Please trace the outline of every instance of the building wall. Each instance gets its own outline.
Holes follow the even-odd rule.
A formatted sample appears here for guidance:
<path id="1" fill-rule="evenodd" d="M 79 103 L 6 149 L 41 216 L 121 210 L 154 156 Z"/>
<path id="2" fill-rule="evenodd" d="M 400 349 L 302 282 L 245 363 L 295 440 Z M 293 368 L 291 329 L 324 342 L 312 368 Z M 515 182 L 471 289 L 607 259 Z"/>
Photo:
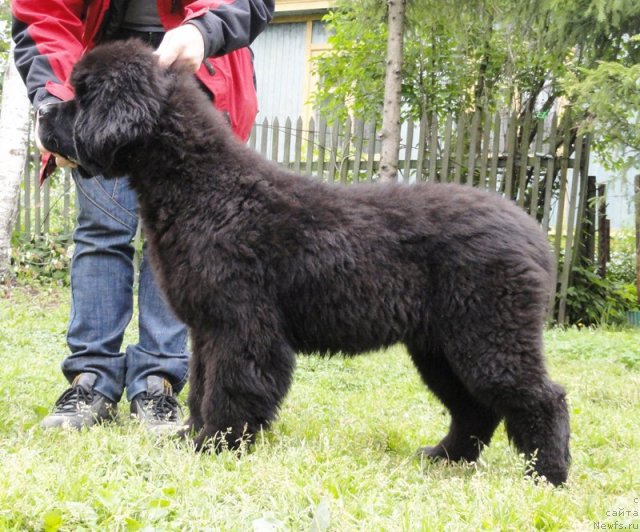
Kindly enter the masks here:
<path id="1" fill-rule="evenodd" d="M 271 24 L 256 40 L 252 46 L 255 55 L 254 60 L 256 75 L 259 109 L 259 119 L 266 117 L 271 120 L 275 117 L 297 116 L 302 113 L 303 107 L 304 88 L 303 84 L 307 65 L 307 60 L 305 51 L 306 41 L 306 23 L 295 23 Z"/>
<path id="2" fill-rule="evenodd" d="M 293 15 L 289 13 L 300 11 L 302 5 L 319 4 L 326 6 L 329 2 L 276 2 L 277 17 L 251 45 L 255 55 L 255 66 L 259 104 L 258 121 L 265 117 L 271 120 L 276 117 L 282 121 L 288 117 L 295 121 L 299 115 L 306 121 L 313 111 L 309 101 L 315 87 L 316 80 L 312 73 L 312 58 L 328 48 L 326 27 L 321 18 L 326 9 L 315 9 Z"/>

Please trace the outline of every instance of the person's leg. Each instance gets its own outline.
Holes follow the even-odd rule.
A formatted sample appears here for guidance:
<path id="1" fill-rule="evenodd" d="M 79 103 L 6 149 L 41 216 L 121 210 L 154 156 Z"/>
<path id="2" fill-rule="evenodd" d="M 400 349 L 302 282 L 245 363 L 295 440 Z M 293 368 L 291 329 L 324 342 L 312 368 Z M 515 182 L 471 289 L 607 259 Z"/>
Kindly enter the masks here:
<path id="1" fill-rule="evenodd" d="M 158 433 L 176 430 L 181 422 L 180 410 L 176 396 L 185 383 L 188 368 L 187 327 L 177 319 L 169 307 L 155 280 L 154 274 L 149 264 L 145 244 L 139 280 L 139 344 L 128 346 L 126 350 L 127 367 L 126 380 L 127 394 L 130 401 L 131 413 L 146 425 L 149 430 Z"/>
<path id="2" fill-rule="evenodd" d="M 98 422 L 114 419 L 117 404 L 122 394 L 125 380 L 125 356 L 120 350 L 124 333 L 132 315 L 133 253 L 131 242 L 137 227 L 136 198 L 124 178 L 109 180 L 99 177 L 84 179 L 74 174 L 79 209 L 76 229 L 73 236 L 75 247 L 71 268 L 71 288 L 72 292 L 71 315 L 66 338 L 71 354 L 62 362 L 62 371 L 72 386 L 58 398 L 53 412 L 42 421 L 42 427 L 47 428 L 66 426 L 77 428 L 88 427 Z"/>
<path id="3" fill-rule="evenodd" d="M 99 177 L 85 179 L 75 176 L 79 212 L 74 237 L 75 248 L 71 271 L 72 304 L 67 339 L 71 354 L 63 361 L 62 368 L 65 375 L 70 382 L 80 373 L 89 372 L 97 375 L 94 385 L 95 390 L 112 401 L 118 402 L 124 390 L 126 367 L 126 358 L 121 349 L 124 333 L 132 315 L 134 270 L 133 265 L 134 250 L 131 243 L 137 227 L 137 201 L 134 192 L 130 189 L 126 178 L 106 179 Z"/>
<path id="4" fill-rule="evenodd" d="M 126 352 L 127 368 L 126 379 L 127 395 L 130 400 L 147 388 L 147 377 L 152 376 L 161 376 L 168 380 L 177 394 L 185 384 L 188 367 L 187 327 L 175 317 L 157 283 L 147 257 L 145 244 L 139 279 L 139 344 L 127 346 Z"/>
<path id="5" fill-rule="evenodd" d="M 189 353 L 187 349 L 187 327 L 175 317 L 157 283 L 148 260 L 145 245 L 139 280 L 139 344 L 126 347 L 127 370 L 126 377 L 127 396 L 131 400 L 148 388 L 148 378 L 152 376 L 161 376 L 169 382 L 175 393 L 179 392 L 185 384 L 188 368 Z"/>

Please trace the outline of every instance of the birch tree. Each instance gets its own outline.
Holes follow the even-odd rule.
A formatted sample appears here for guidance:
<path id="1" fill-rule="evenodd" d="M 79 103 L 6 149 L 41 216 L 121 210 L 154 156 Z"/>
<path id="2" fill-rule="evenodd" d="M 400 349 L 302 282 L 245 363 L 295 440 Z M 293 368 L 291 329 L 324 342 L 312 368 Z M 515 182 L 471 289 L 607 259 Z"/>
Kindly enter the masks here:
<path id="1" fill-rule="evenodd" d="M 401 127 L 401 103 L 404 25 L 405 0 L 388 0 L 388 25 L 387 52 L 381 134 L 381 155 L 379 175 L 382 181 L 397 181 Z"/>
<path id="2" fill-rule="evenodd" d="M 4 76 L 0 117 L 0 271 L 0 280 L 5 279 L 10 269 L 11 234 L 17 210 L 17 203 L 20 180 L 25 163 L 29 133 L 30 102 L 27 97 L 25 87 L 19 75 L 11 58 L 5 70 Z"/>

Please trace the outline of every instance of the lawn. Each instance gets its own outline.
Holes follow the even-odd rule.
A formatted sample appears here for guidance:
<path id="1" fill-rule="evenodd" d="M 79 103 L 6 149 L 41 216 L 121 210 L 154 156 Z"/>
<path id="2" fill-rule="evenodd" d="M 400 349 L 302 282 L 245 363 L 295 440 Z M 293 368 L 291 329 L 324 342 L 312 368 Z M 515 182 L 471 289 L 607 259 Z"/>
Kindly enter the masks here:
<path id="1" fill-rule="evenodd" d="M 502 426 L 478 463 L 454 466 L 424 463 L 414 456 L 418 446 L 435 443 L 445 434 L 449 420 L 442 407 L 422 385 L 404 349 L 399 347 L 354 359 L 301 357 L 292 388 L 273 427 L 260 435 L 253 451 L 239 459 L 228 452 L 218 456 L 194 454 L 185 443 L 152 437 L 128 417 L 128 404 L 121 404 L 119 423 L 78 433 L 42 431 L 37 424 L 66 386 L 58 366 L 65 353 L 65 331 L 69 307 L 68 289 L 17 287 L 0 291 L 0 340 L 3 399 L 0 403 L 0 530 L 216 530 L 229 531 L 314 530 L 561 530 L 640 529 L 640 332 L 632 330 L 549 330 L 545 337 L 551 375 L 567 388 L 572 419 L 572 466 L 568 487 L 557 488 L 523 477 L 524 462 L 509 444 Z"/>

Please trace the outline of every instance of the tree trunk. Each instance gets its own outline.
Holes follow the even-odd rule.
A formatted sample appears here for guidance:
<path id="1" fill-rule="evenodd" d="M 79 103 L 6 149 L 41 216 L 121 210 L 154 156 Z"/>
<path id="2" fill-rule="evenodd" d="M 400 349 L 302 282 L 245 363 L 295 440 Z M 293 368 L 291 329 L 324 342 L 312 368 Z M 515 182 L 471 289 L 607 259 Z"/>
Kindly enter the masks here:
<path id="1" fill-rule="evenodd" d="M 17 203 L 19 187 L 26 156 L 29 132 L 30 103 L 27 97 L 25 87 L 15 67 L 12 54 L 4 75 L 1 110 L 0 115 L 0 145 L 2 149 L 0 153 L 0 281 L 5 279 L 10 270 L 11 235 L 17 211 Z"/>
<path id="2" fill-rule="evenodd" d="M 388 30 L 387 53 L 382 127 L 380 136 L 382 142 L 381 146 L 380 177 L 382 181 L 396 181 L 399 163 L 400 132 L 401 89 L 402 73 L 405 0 L 388 0 Z"/>

